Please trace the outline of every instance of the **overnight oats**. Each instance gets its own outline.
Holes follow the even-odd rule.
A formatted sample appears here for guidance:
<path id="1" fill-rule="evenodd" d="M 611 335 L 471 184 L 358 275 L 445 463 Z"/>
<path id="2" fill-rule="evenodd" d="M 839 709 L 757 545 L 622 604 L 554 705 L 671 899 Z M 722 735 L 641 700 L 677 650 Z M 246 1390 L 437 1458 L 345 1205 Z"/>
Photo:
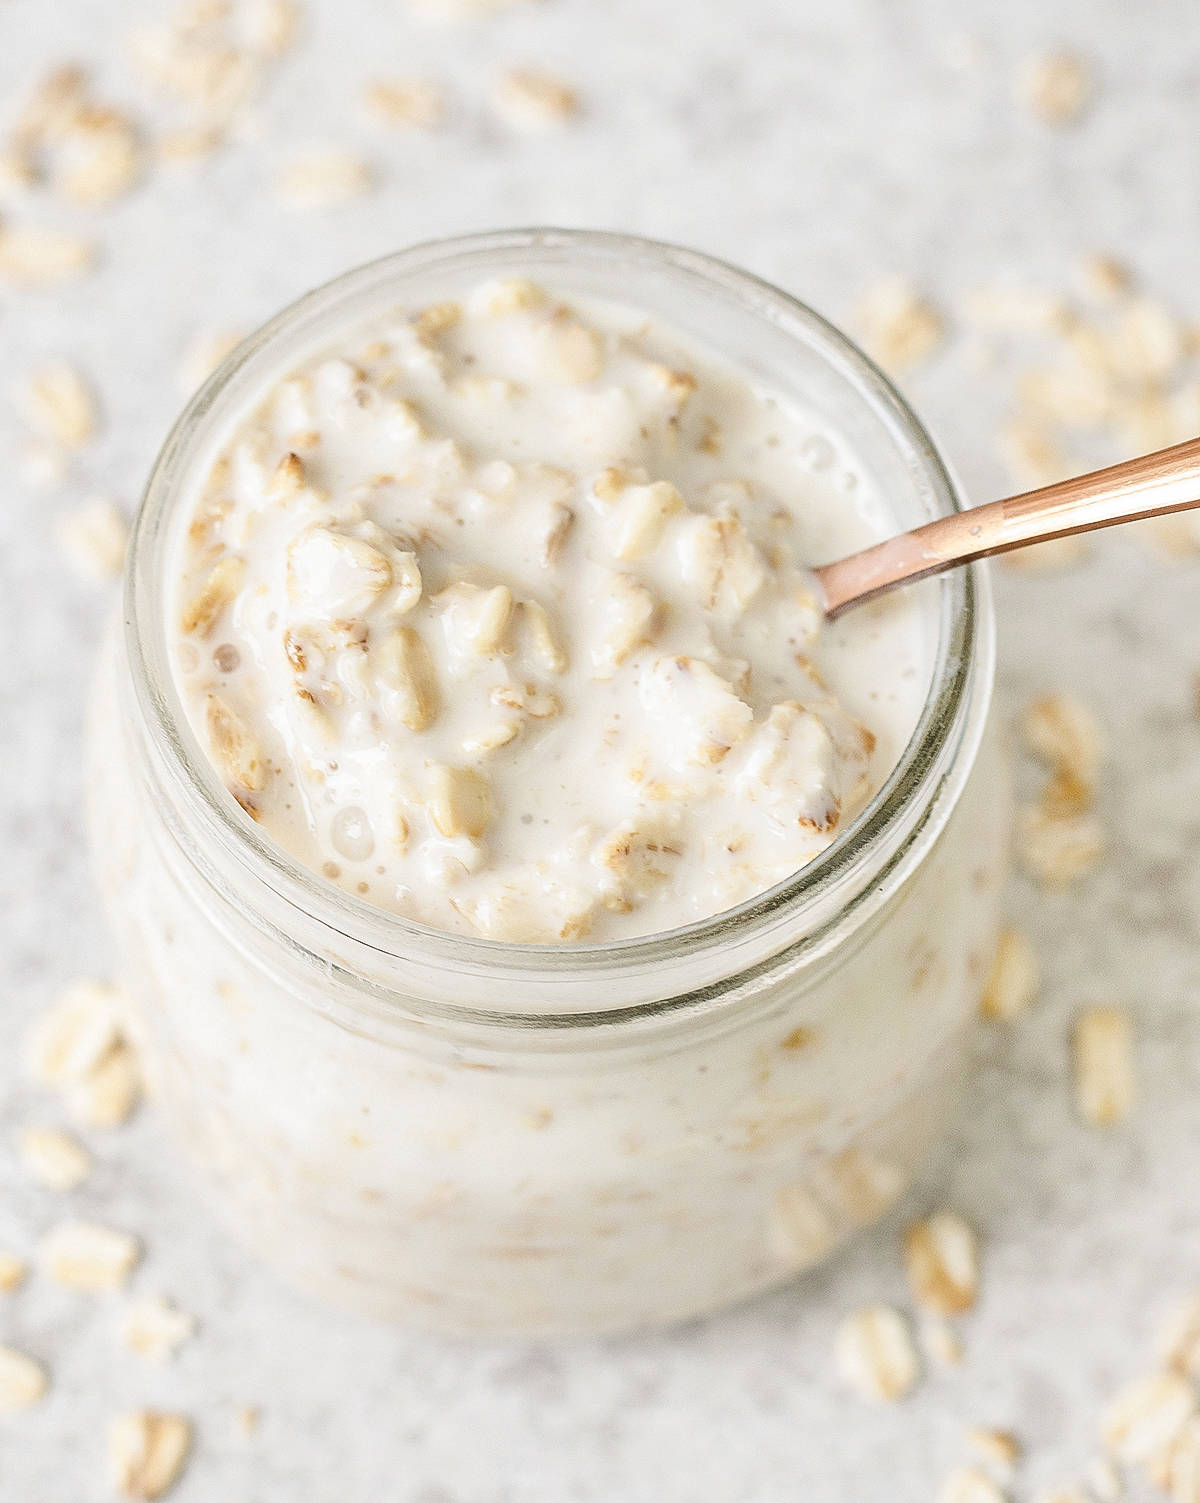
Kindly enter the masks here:
<path id="1" fill-rule="evenodd" d="M 899 1199 L 950 1118 L 993 932 L 1009 810 L 987 726 L 992 644 L 985 581 L 975 572 L 931 582 L 826 623 L 809 568 L 955 507 L 953 491 L 925 436 L 880 376 L 833 330 L 782 294 L 702 257 L 620 237 L 531 231 L 425 247 L 353 273 L 291 308 L 234 356 L 182 418 L 153 475 L 131 553 L 125 627 L 101 664 L 89 752 L 93 840 L 138 1032 L 160 1104 L 243 1236 L 301 1282 L 379 1314 L 457 1330 L 525 1335 L 626 1328 L 678 1319 L 734 1300 L 809 1267 Z"/>

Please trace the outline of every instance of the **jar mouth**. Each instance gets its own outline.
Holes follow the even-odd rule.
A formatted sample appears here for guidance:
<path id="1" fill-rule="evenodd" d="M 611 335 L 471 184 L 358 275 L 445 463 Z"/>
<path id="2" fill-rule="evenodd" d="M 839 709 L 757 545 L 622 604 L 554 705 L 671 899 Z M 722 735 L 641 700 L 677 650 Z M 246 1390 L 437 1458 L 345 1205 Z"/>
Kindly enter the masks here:
<path id="1" fill-rule="evenodd" d="M 785 920 L 794 933 L 808 935 L 807 917 L 842 886 L 929 788 L 960 733 L 970 684 L 977 678 L 981 622 L 985 620 L 986 584 L 976 568 L 953 571 L 937 580 L 936 647 L 928 690 L 918 722 L 896 765 L 869 803 L 826 849 L 778 884 L 732 908 L 679 928 L 609 941 L 526 945 L 443 931 L 371 904 L 319 876 L 270 838 L 231 800 L 190 727 L 170 666 L 163 595 L 171 524 L 200 445 L 199 433 L 244 393 L 259 391 L 276 343 L 330 305 L 351 309 L 372 291 L 442 264 L 474 265 L 484 274 L 504 260 L 517 271 L 523 254 L 601 259 L 661 271 L 723 297 L 751 316 L 799 333 L 854 388 L 905 455 L 930 517 L 963 509 L 957 488 L 925 427 L 881 370 L 841 331 L 800 301 L 752 274 L 695 250 L 612 232 L 532 228 L 478 234 L 424 243 L 344 273 L 289 305 L 240 345 L 195 394 L 175 423 L 151 471 L 133 532 L 125 580 L 125 639 L 141 720 L 157 773 L 194 827 L 211 833 L 249 878 L 259 881 L 296 914 L 385 961 L 395 956 L 492 974 L 559 976 L 620 970 L 673 957 L 683 946 L 693 953 L 732 946 L 748 931 Z"/>

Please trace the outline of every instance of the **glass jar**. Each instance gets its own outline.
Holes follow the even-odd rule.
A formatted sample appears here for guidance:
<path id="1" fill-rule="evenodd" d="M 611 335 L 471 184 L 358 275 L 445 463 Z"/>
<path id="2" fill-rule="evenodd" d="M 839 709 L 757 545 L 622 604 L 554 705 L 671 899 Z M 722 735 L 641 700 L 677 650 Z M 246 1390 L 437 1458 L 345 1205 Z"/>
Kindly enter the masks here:
<path id="1" fill-rule="evenodd" d="M 242 346 L 193 400 L 168 440 L 151 477 L 129 554 L 124 617 L 98 672 L 89 742 L 90 825 L 100 880 L 115 929 L 134 1027 L 160 1107 L 242 1236 L 296 1280 L 376 1314 L 459 1331 L 527 1336 L 631 1328 L 678 1320 L 737 1300 L 815 1263 L 896 1201 L 951 1118 L 993 930 L 1008 822 L 1007 786 L 987 728 L 994 641 L 986 577 L 975 569 L 920 586 L 934 667 L 917 731 L 886 785 L 832 847 L 789 880 L 737 909 L 679 931 L 599 945 L 517 946 L 440 933 L 369 906 L 303 868 L 269 840 L 223 791 L 191 732 L 170 674 L 163 600 L 167 560 L 194 478 L 205 473 L 223 434 L 280 372 L 376 309 L 452 297 L 486 276 L 521 273 L 570 291 L 635 303 L 731 356 L 765 384 L 799 399 L 849 441 L 908 526 L 955 509 L 956 491 L 927 435 L 881 374 L 820 317 L 757 279 L 697 254 L 616 235 L 536 231 L 480 236 L 409 250 L 353 272 L 299 301 Z"/>

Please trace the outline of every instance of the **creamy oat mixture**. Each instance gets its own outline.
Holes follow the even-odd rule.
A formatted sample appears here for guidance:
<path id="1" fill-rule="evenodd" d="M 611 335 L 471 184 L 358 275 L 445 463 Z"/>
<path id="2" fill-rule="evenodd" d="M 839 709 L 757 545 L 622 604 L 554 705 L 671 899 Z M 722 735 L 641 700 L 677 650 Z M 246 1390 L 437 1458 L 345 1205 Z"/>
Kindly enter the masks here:
<path id="1" fill-rule="evenodd" d="M 462 302 L 395 312 L 284 377 L 226 442 L 192 508 L 179 562 L 175 664 L 190 720 L 233 796 L 278 842 L 313 869 L 376 904 L 438 927 L 521 943 L 605 939 L 666 930 L 722 911 L 784 879 L 828 845 L 887 777 L 915 723 L 928 681 L 926 646 L 916 601 L 895 597 L 826 628 L 806 567 L 895 530 L 882 499 L 840 439 L 730 365 L 635 311 L 590 301 L 565 304 L 540 287 L 513 280 L 482 285 Z"/>

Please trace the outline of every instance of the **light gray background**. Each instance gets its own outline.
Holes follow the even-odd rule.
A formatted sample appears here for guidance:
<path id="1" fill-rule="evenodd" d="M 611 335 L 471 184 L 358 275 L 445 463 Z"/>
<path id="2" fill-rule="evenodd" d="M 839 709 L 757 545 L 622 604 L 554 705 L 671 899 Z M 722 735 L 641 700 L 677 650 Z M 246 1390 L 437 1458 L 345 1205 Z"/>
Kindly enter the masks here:
<path id="1" fill-rule="evenodd" d="M 2 382 L 51 354 L 78 357 L 103 394 L 107 427 L 60 494 L 32 492 L 0 458 L 0 563 L 6 636 L 2 748 L 3 1118 L 0 1146 L 0 1244 L 25 1253 L 62 1205 L 23 1181 L 10 1147 L 15 1125 L 52 1107 L 21 1083 L 15 1060 L 23 1027 L 64 979 L 108 964 L 81 846 L 78 762 L 81 697 L 108 596 L 64 575 L 51 520 L 87 490 L 132 499 L 178 403 L 177 360 L 197 331 L 255 322 L 328 274 L 407 242 L 466 229 L 540 220 L 642 231 L 716 251 L 780 282 L 839 319 L 876 272 L 898 269 L 947 302 L 1000 275 L 1058 288 L 1081 253 L 1108 248 L 1133 260 L 1151 288 L 1194 316 L 1200 220 L 1200 20 L 1193 0 L 976 0 L 739 0 L 551 0 L 474 28 L 429 29 L 384 0 L 310 0 L 309 40 L 280 70 L 259 112 L 262 140 L 159 178 L 100 218 L 106 263 L 97 276 L 52 295 L 0 293 Z M 1102 807 L 1112 833 L 1112 860 L 1076 894 L 1047 899 L 1016 882 L 1010 906 L 1037 934 L 1047 976 L 1042 1005 L 1018 1030 L 981 1036 L 969 1112 L 954 1139 L 943 1197 L 975 1221 L 985 1240 L 984 1296 L 965 1326 L 965 1366 L 935 1373 L 903 1407 L 876 1410 L 838 1390 L 830 1374 L 831 1335 L 839 1315 L 866 1299 L 905 1299 L 891 1226 L 789 1291 L 672 1334 L 550 1350 L 446 1344 L 328 1312 L 283 1289 L 219 1234 L 164 1150 L 151 1114 L 94 1143 L 99 1167 L 74 1200 L 79 1211 L 141 1233 L 149 1251 L 135 1287 L 166 1290 L 203 1318 L 203 1335 L 162 1373 L 120 1350 L 114 1335 L 118 1301 L 68 1296 L 38 1281 L 0 1307 L 0 1335 L 48 1361 L 54 1393 L 40 1409 L 0 1420 L 2 1503 L 78 1503 L 103 1496 L 103 1428 L 110 1412 L 141 1401 L 186 1410 L 197 1422 L 196 1452 L 178 1502 L 617 1503 L 920 1503 L 959 1458 L 965 1422 L 1012 1425 L 1029 1448 L 1016 1496 L 1074 1477 L 1094 1452 L 1101 1401 L 1141 1364 L 1161 1312 L 1200 1281 L 1200 725 L 1192 706 L 1199 572 L 1111 534 L 1086 570 L 1057 578 L 1000 574 L 1003 712 L 1045 687 L 1073 687 L 1101 709 L 1112 748 Z M 116 98 L 136 98 L 121 52 L 121 32 L 157 9 L 151 0 L 4 0 L 0 8 L 0 100 L 5 114 L 45 64 L 86 57 Z M 1106 1136 L 1079 1127 L 1069 1106 L 1066 1039 L 1073 1010 L 1091 1000 L 1126 1002 L 1137 1014 L 1142 1103 L 1132 1125 Z M 977 499 L 1004 486 L 991 438 L 1008 383 L 947 356 L 910 381 L 910 391 Z M 332 141 L 368 147 L 385 174 L 381 192 L 327 216 L 289 216 L 271 199 L 270 174 L 293 146 Z M 523 139 L 496 125 L 479 102 L 496 65 L 540 60 L 578 82 L 587 115 L 568 131 Z M 1097 104 L 1081 128 L 1051 133 L 1013 104 L 1013 77 L 1028 53 L 1062 39 L 1089 55 L 1099 78 Z M 356 108 L 365 74 L 424 70 L 451 80 L 463 105 L 451 129 L 429 139 L 370 130 Z M 232 1417 L 241 1404 L 262 1406 L 260 1433 L 239 1438 Z M 20 427 L 1 392 L 0 455 L 10 455 Z M 961 34 L 979 39 L 977 65 L 955 66 Z"/>

